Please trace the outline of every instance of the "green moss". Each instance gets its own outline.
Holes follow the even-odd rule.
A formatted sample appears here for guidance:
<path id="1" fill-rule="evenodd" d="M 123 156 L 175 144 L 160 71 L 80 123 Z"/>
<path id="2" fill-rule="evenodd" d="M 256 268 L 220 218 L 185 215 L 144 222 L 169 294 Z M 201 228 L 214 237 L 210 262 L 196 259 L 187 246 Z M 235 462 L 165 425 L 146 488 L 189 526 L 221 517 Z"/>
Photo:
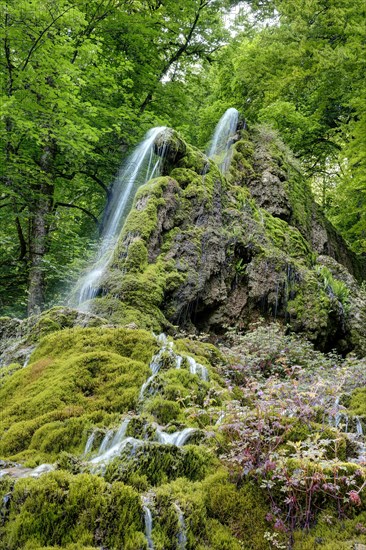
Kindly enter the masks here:
<path id="1" fill-rule="evenodd" d="M 157 544 L 157 548 L 175 549 L 178 531 L 176 502 L 183 513 L 186 527 L 187 545 L 187 550 L 233 548 L 244 548 L 252 550 L 263 550 L 266 544 L 263 533 L 269 528 L 265 518 L 268 508 L 259 490 L 247 482 L 240 489 L 231 483 L 224 469 L 219 469 L 215 474 L 207 476 L 204 480 L 194 482 L 184 479 L 179 479 L 156 489 L 154 540 Z"/>
<path id="2" fill-rule="evenodd" d="M 16 455 L 27 450 L 48 454 L 51 460 L 57 453 L 63 451 L 80 452 L 83 441 L 83 434 L 93 420 L 89 414 L 99 414 L 123 413 L 136 407 L 140 388 L 150 372 L 148 365 L 157 347 L 152 335 L 143 331 L 118 329 L 82 329 L 63 330 L 44 338 L 34 353 L 28 367 L 16 371 L 6 379 L 0 390 L 0 402 L 4 420 L 1 425 L 0 453 L 5 457 Z"/>
<path id="3" fill-rule="evenodd" d="M 15 484 L 11 499 L 10 509 L 5 523 L 0 529 L 0 548 L 6 550 L 22 549 L 27 542 L 28 548 L 58 545 L 64 547 L 69 544 L 77 544 L 78 548 L 90 545 L 94 546 L 95 536 L 101 537 L 104 546 L 129 548 L 131 550 L 139 548 L 133 545 L 138 539 L 141 544 L 143 537 L 142 513 L 139 495 L 131 488 L 116 482 L 110 488 L 103 479 L 88 474 L 74 475 L 57 470 L 38 479 L 22 479 Z"/>
<path id="4" fill-rule="evenodd" d="M 311 257 L 311 249 L 308 243 L 297 229 L 289 225 L 284 221 L 278 218 L 273 217 L 266 212 L 262 210 L 267 235 L 272 241 L 275 246 L 287 252 L 289 256 L 303 260 L 309 265 L 311 265 L 312 258 Z"/>
<path id="5" fill-rule="evenodd" d="M 130 234 L 138 236 L 146 242 L 157 227 L 158 219 L 158 214 L 159 208 L 165 204 L 164 193 L 169 185 L 175 187 L 175 191 L 178 192 L 178 185 L 176 181 L 169 177 L 161 177 L 150 181 L 146 184 L 140 187 L 137 192 L 134 201 L 134 205 L 129 214 L 122 230 L 120 243 L 115 252 L 115 262 L 118 261 L 118 257 L 121 253 L 120 246 L 123 246 L 123 242 L 125 237 Z"/>
<path id="6" fill-rule="evenodd" d="M 293 290 L 294 298 L 290 300 L 287 305 L 287 312 L 294 330 L 304 332 L 310 340 L 315 341 L 322 347 L 326 346 L 326 341 L 329 335 L 330 314 L 332 310 L 332 302 L 328 295 L 320 286 L 314 273 L 308 271 L 302 273 L 303 279 L 301 285 L 296 284 Z"/>
<path id="7" fill-rule="evenodd" d="M 141 329 L 150 330 L 157 332 L 161 332 L 162 328 L 170 326 L 162 313 L 157 307 L 153 306 L 150 307 L 148 312 L 146 311 L 146 307 L 142 310 L 127 304 L 123 302 L 119 299 L 110 295 L 92 300 L 90 307 L 93 313 L 107 317 L 111 323 L 128 327 L 131 324 Z"/>
<path id="8" fill-rule="evenodd" d="M 351 412 L 356 415 L 366 418 L 366 387 L 361 387 L 363 388 L 358 388 L 352 392 L 350 402 L 348 407 Z"/>
<path id="9" fill-rule="evenodd" d="M 154 416 L 157 421 L 162 424 L 167 424 L 172 421 L 177 420 L 180 414 L 180 404 L 174 401 L 168 400 L 161 396 L 156 396 L 150 399 L 146 405 L 145 410 Z"/>
<path id="10" fill-rule="evenodd" d="M 171 445 L 164 445 L 154 442 L 147 442 L 143 445 L 138 447 L 131 454 L 131 449 L 128 444 L 119 457 L 107 466 L 105 476 L 106 480 L 111 482 L 117 480 L 130 484 L 135 483 L 136 477 L 139 481 L 143 478 L 151 485 L 160 485 L 181 477 L 184 477 L 190 480 L 199 480 L 205 477 L 210 469 L 211 469 L 218 463 L 205 449 L 197 447 L 191 445 L 187 445 L 182 448 Z"/>
<path id="11" fill-rule="evenodd" d="M 131 242 L 128 248 L 128 252 L 125 266 L 128 270 L 132 272 L 134 271 L 141 272 L 147 267 L 148 255 L 147 249 L 142 239 L 136 238 Z"/>
<path id="12" fill-rule="evenodd" d="M 331 510 L 325 510 L 321 515 L 316 525 L 306 534 L 302 531 L 296 531 L 294 538 L 294 550 L 312 550 L 315 548 L 321 550 L 349 550 L 352 548 L 358 548 L 357 544 L 362 545 L 366 545 L 366 512 L 357 513 L 355 510 L 355 517 L 351 519 L 341 519 Z"/>
<path id="13" fill-rule="evenodd" d="M 189 169 L 193 171 L 197 174 L 201 174 L 207 169 L 208 159 L 200 150 L 192 146 L 187 144 L 186 153 L 182 159 L 178 163 L 178 168 L 184 168 Z"/>

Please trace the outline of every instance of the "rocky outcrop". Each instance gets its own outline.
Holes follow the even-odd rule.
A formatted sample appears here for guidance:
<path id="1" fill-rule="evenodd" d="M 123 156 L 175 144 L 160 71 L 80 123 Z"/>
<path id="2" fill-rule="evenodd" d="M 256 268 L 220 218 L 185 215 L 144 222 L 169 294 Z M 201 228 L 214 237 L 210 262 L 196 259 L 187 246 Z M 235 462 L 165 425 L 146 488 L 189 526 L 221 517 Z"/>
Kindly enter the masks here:
<path id="1" fill-rule="evenodd" d="M 336 271 L 328 272 L 317 260 L 317 255 L 326 253 L 336 266 L 340 262 L 354 274 L 360 274 L 362 270 L 313 201 L 310 191 L 285 147 L 272 134 L 266 135 L 264 130 L 257 130 L 252 136 L 244 131 L 235 145 L 229 174 L 224 178 L 215 164 L 199 151 L 185 144 L 172 132 L 171 153 L 165 166 L 164 176 L 151 181 L 139 189 L 132 209 L 124 226 L 114 259 L 102 282 L 99 296 L 93 303 L 93 312 L 106 317 L 109 307 L 114 322 L 126 324 L 132 321 L 145 328 L 171 330 L 176 326 L 193 331 L 224 333 L 228 326 L 246 329 L 252 321 L 260 317 L 279 320 L 292 331 L 304 333 L 319 349 L 328 350 L 335 348 L 343 354 L 353 349 L 360 351 L 365 349 L 366 329 L 354 320 L 365 315 L 366 302 L 358 292 L 356 281 L 349 288 Z"/>

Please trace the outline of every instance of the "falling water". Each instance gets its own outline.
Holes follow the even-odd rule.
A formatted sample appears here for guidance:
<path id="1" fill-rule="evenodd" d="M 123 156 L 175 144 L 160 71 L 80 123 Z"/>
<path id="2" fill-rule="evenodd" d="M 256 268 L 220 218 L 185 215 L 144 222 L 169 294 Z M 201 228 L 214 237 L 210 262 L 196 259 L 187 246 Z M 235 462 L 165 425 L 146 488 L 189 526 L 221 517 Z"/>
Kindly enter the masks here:
<path id="1" fill-rule="evenodd" d="M 194 358 L 187 356 L 187 358 L 189 365 L 191 374 L 199 375 L 204 381 L 209 381 L 209 377 L 208 373 L 207 368 L 200 364 L 196 362 Z"/>
<path id="2" fill-rule="evenodd" d="M 177 513 L 179 529 L 177 537 L 178 541 L 178 547 L 177 545 L 178 550 L 186 550 L 187 539 L 186 532 L 186 527 L 183 513 L 180 507 L 176 502 L 174 505 Z"/>
<path id="3" fill-rule="evenodd" d="M 156 430 L 156 435 L 159 442 L 163 444 L 169 444 L 179 446 L 183 446 L 192 435 L 198 431 L 194 428 L 186 428 L 181 431 L 177 431 L 173 433 L 167 433 L 159 429 Z"/>
<path id="4" fill-rule="evenodd" d="M 106 432 L 104 437 L 102 441 L 98 451 L 98 455 L 100 455 L 104 453 L 109 447 L 110 440 L 111 440 L 114 434 L 114 430 L 111 429 Z"/>
<path id="5" fill-rule="evenodd" d="M 145 530 L 145 534 L 147 542 L 148 549 L 154 549 L 154 547 L 152 539 L 152 515 L 151 511 L 149 507 L 149 502 L 147 498 L 143 496 L 143 508 L 144 512 Z"/>
<path id="6" fill-rule="evenodd" d="M 233 108 L 229 108 L 221 118 L 216 127 L 215 130 L 211 145 L 207 153 L 207 156 L 217 160 L 220 169 L 224 174 L 228 169 L 230 164 L 232 149 L 231 147 L 232 143 L 232 139 L 236 133 L 239 114 L 237 110 Z"/>
<path id="7" fill-rule="evenodd" d="M 175 368 L 180 369 L 184 358 L 174 352 L 172 348 L 173 344 L 172 342 L 168 342 L 167 338 L 165 334 L 162 334 L 157 337 L 158 342 L 163 345 L 162 346 L 158 353 L 154 355 L 150 363 L 151 376 L 144 382 L 141 388 L 138 400 L 143 401 L 145 396 L 146 391 L 161 369 L 163 356 L 167 354 L 171 357 L 172 363 L 175 363 Z M 209 376 L 207 368 L 196 362 L 194 358 L 189 356 L 186 356 L 189 366 L 191 374 L 199 376 L 205 381 L 209 381 Z"/>
<path id="8" fill-rule="evenodd" d="M 94 442 L 96 433 L 94 430 L 89 436 L 86 443 L 84 451 L 84 456 L 88 454 L 89 454 L 92 449 Z"/>
<path id="9" fill-rule="evenodd" d="M 168 356 L 169 364 L 174 368 L 180 369 L 184 359 L 188 362 L 190 372 L 195 375 L 200 376 L 203 380 L 208 381 L 209 377 L 207 369 L 193 358 L 189 356 L 182 357 L 173 351 L 173 342 L 169 341 L 165 334 L 161 334 L 157 337 L 157 342 L 161 345 L 160 350 L 153 357 L 150 363 L 151 375 L 141 387 L 139 398 L 142 402 L 145 398 L 146 390 L 157 375 L 164 364 Z M 122 422 L 117 430 L 110 429 L 106 432 L 96 455 L 90 461 L 91 464 L 97 465 L 104 465 L 119 455 L 128 445 L 132 447 L 132 453 L 146 442 L 142 439 L 138 439 L 130 436 L 126 437 L 127 429 L 131 419 L 128 415 Z M 167 433 L 157 426 L 155 443 L 183 446 L 194 433 L 198 433 L 196 428 L 188 428 L 172 433 Z M 95 439 L 96 432 L 93 432 L 88 438 L 83 455 L 86 456 L 92 449 Z"/>
<path id="10" fill-rule="evenodd" d="M 108 215 L 103 233 L 100 247 L 97 254 L 97 259 L 93 268 L 84 279 L 78 294 L 76 306 L 96 297 L 99 282 L 112 256 L 121 227 L 132 202 L 137 187 L 160 174 L 165 152 L 164 145 L 158 157 L 154 150 L 154 143 L 159 134 L 165 131 L 166 127 L 157 127 L 150 130 L 142 141 L 122 166 L 113 188 L 112 208 Z"/>
<path id="11" fill-rule="evenodd" d="M 101 444 L 97 455 L 90 462 L 94 464 L 106 463 L 110 461 L 114 458 L 120 455 L 122 451 L 127 445 L 130 445 L 134 451 L 138 446 L 143 445 L 144 442 L 133 437 L 126 437 L 128 425 L 131 419 L 128 417 L 125 418 L 116 432 L 112 430 L 108 430 Z"/>

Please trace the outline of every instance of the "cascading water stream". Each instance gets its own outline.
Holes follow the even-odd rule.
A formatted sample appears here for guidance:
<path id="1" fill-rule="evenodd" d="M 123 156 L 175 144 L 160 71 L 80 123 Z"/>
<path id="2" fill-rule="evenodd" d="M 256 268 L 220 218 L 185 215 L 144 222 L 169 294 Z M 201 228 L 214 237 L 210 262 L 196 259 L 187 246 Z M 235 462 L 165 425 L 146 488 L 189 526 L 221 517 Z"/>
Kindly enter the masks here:
<path id="1" fill-rule="evenodd" d="M 340 397 L 337 395 L 333 409 L 334 412 L 329 416 L 329 424 L 345 434 L 353 441 L 354 441 L 358 448 L 356 459 L 349 459 L 350 462 L 362 463 L 366 461 L 366 446 L 362 422 L 358 416 L 349 416 L 346 410 L 340 410 Z"/>
<path id="2" fill-rule="evenodd" d="M 76 307 L 96 296 L 99 282 L 112 257 L 115 246 L 124 220 L 131 206 L 137 187 L 160 175 L 165 153 L 164 144 L 158 156 L 154 150 L 154 144 L 157 137 L 165 131 L 166 127 L 157 127 L 150 130 L 142 141 L 122 166 L 114 185 L 110 211 L 105 222 L 105 226 L 94 266 L 83 280 L 76 301 Z M 85 304 L 82 309 L 87 310 Z"/>
<path id="3" fill-rule="evenodd" d="M 178 541 L 178 547 L 177 545 L 178 550 L 186 550 L 187 541 L 186 528 L 184 517 L 184 515 L 180 507 L 177 503 L 174 503 L 174 507 L 177 513 L 179 529 L 177 537 Z"/>
<path id="4" fill-rule="evenodd" d="M 178 446 L 183 446 L 192 435 L 198 431 L 194 428 L 186 428 L 181 431 L 177 431 L 173 433 L 168 433 L 163 431 L 159 429 L 156 430 L 156 434 L 159 442 L 163 444 L 168 444 Z"/>
<path id="5" fill-rule="evenodd" d="M 158 374 L 164 362 L 168 356 L 171 366 L 180 370 L 184 359 L 187 361 L 191 374 L 198 376 L 205 381 L 209 381 L 209 376 L 206 367 L 196 362 L 194 358 L 187 356 L 183 357 L 176 354 L 173 350 L 173 343 L 168 341 L 167 337 L 163 333 L 156 338 L 161 346 L 160 350 L 153 357 L 150 364 L 151 375 L 142 386 L 140 392 L 140 402 L 144 400 L 146 390 L 152 381 Z M 132 417 L 127 416 L 122 422 L 120 426 L 117 430 L 110 429 L 106 432 L 96 455 L 89 460 L 90 464 L 103 466 L 119 455 L 128 445 L 131 446 L 133 452 L 140 446 L 144 445 L 146 440 L 125 435 Z M 155 431 L 155 443 L 165 444 L 179 446 L 183 446 L 193 434 L 197 433 L 197 429 L 193 428 L 185 428 L 182 430 L 171 433 L 167 433 L 158 426 Z M 94 431 L 88 436 L 83 456 L 87 456 L 91 453 L 95 440 L 96 432 Z"/>
<path id="6" fill-rule="evenodd" d="M 163 334 L 158 336 L 158 340 L 162 345 L 162 346 L 158 353 L 154 356 L 150 364 L 151 375 L 142 386 L 139 395 L 139 400 L 143 401 L 146 391 L 159 372 L 162 364 L 162 357 L 167 354 L 170 356 L 172 362 L 175 366 L 176 369 L 180 369 L 184 358 L 173 351 L 172 346 L 172 342 L 168 342 L 167 337 Z M 207 382 L 209 381 L 209 376 L 207 368 L 200 364 L 191 356 L 186 356 L 185 358 L 188 363 L 191 374 L 198 375 L 203 380 Z"/>
<path id="7" fill-rule="evenodd" d="M 146 497 L 142 497 L 143 505 L 144 516 L 145 528 L 145 533 L 147 544 L 147 546 L 149 550 L 153 550 L 154 546 L 152 538 L 152 528 L 153 524 L 152 517 L 152 512 L 151 512 L 149 499 Z"/>
<path id="8" fill-rule="evenodd" d="M 85 455 L 89 454 L 93 446 L 95 438 L 95 431 L 93 431 L 89 436 L 86 443 L 83 455 L 85 456 Z"/>
<path id="9" fill-rule="evenodd" d="M 235 136 L 237 128 L 239 115 L 238 111 L 234 108 L 229 108 L 220 119 L 215 129 L 211 144 L 207 152 L 207 156 L 215 160 L 220 168 L 221 172 L 225 173 L 228 169 L 231 161 L 232 149 L 231 147 L 232 143 L 232 138 Z"/>

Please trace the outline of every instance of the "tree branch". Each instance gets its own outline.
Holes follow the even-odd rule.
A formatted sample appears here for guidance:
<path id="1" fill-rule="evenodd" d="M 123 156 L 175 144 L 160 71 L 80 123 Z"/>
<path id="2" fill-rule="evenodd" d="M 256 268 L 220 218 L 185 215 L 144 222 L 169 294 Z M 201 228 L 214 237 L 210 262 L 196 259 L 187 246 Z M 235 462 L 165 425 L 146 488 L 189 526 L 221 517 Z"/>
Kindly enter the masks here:
<path id="1" fill-rule="evenodd" d="M 43 37 L 54 24 L 69 11 L 71 10 L 73 6 L 70 6 L 58 16 L 51 21 L 51 22 L 39 35 L 32 46 L 29 51 L 26 59 L 21 70 L 24 71 L 26 68 L 34 51 L 38 47 L 39 43 Z"/>
<path id="2" fill-rule="evenodd" d="M 91 218 L 92 218 L 96 225 L 99 226 L 99 222 L 96 216 L 89 211 L 85 208 L 84 207 L 69 203 L 57 202 L 55 205 L 55 209 L 59 206 L 69 208 L 73 208 L 77 209 L 81 211 Z"/>

